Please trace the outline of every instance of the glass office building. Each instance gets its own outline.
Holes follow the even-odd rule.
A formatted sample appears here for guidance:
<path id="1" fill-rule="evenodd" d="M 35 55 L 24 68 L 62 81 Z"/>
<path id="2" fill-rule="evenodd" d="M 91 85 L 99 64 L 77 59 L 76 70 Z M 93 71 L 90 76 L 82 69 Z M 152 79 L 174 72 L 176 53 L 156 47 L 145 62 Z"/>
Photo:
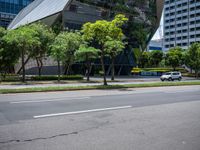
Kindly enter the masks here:
<path id="1" fill-rule="evenodd" d="M 196 42 L 200 42 L 200 0 L 165 0 L 164 13 L 164 40 L 165 50 L 167 50 L 173 47 L 178 46 L 184 48 L 182 49 L 187 49 L 192 43 Z"/>
<path id="2" fill-rule="evenodd" d="M 5 27 L 7 27 L 9 24 L 19 12 L 31 2 L 34 0 L 0 0 L 0 26 Z"/>

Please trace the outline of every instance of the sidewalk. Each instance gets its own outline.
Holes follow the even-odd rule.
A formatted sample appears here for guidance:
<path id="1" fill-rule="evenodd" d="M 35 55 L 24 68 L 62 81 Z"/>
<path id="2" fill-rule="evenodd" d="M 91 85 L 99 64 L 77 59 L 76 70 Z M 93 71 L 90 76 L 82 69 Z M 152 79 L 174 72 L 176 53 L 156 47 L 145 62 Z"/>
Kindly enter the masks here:
<path id="1" fill-rule="evenodd" d="M 103 85 L 102 78 L 91 78 L 91 81 L 99 81 L 96 83 L 77 83 L 53 83 L 55 82 L 49 83 L 45 83 L 47 84 L 41 83 L 37 84 L 33 82 L 29 82 L 29 83 L 24 85 L 22 84 L 5 85 L 1 85 L 0 83 L 0 89 L 16 89 L 33 88 L 37 88 L 54 87 L 79 87 L 88 86 L 92 86 Z M 161 82 L 159 78 L 155 78 L 156 77 L 152 78 L 116 78 L 116 80 L 115 82 L 111 82 L 109 78 L 108 80 L 108 84 L 111 85 L 123 85 L 134 84 L 151 83 L 156 83 Z M 195 79 L 191 78 L 184 78 L 182 82 L 196 81 Z"/>

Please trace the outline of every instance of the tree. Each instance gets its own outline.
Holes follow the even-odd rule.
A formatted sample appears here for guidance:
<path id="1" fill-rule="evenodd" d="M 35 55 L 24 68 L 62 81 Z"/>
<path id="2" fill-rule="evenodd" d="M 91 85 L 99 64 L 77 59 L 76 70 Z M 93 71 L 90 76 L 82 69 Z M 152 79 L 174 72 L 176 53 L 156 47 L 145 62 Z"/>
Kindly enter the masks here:
<path id="1" fill-rule="evenodd" d="M 3 36 L 7 34 L 6 33 L 7 31 L 2 27 L 0 27 L 0 48 L 4 48 L 2 47 L 3 45 L 2 44 L 3 40 Z"/>
<path id="2" fill-rule="evenodd" d="M 75 56 L 75 52 L 79 47 L 82 41 L 80 33 L 76 32 L 62 32 L 56 37 L 54 41 L 50 46 L 50 55 L 57 61 L 58 65 L 58 70 L 59 82 L 60 80 L 60 76 L 61 72 L 60 67 L 60 62 L 61 62 L 66 66 L 65 69 L 65 73 L 63 74 L 67 74 L 69 73 L 69 69 L 71 65 L 74 61 Z"/>
<path id="3" fill-rule="evenodd" d="M 28 51 L 34 47 L 35 47 L 40 44 L 40 42 L 36 32 L 32 29 L 27 26 L 25 26 L 18 28 L 19 29 L 9 31 L 3 38 L 6 42 L 6 44 L 7 44 L 11 46 L 19 51 L 21 56 L 22 70 L 22 81 L 25 82 L 25 57 L 28 53 Z"/>
<path id="4" fill-rule="evenodd" d="M 4 58 L 3 53 L 2 53 L 4 49 L 3 44 L 3 39 L 2 39 L 5 34 L 6 34 L 6 30 L 4 28 L 0 27 L 0 73 L 3 73 L 4 67 L 5 65 L 3 64 L 5 64 L 3 60 Z"/>
<path id="5" fill-rule="evenodd" d="M 0 49 L 0 72 L 3 76 L 4 78 L 8 72 L 9 73 L 10 73 L 14 71 L 13 68 L 14 70 L 14 66 L 17 62 L 20 56 L 20 54 L 18 50 L 16 50 L 14 46 L 10 45 L 4 45 L 3 48 Z"/>
<path id="6" fill-rule="evenodd" d="M 54 59 L 57 63 L 58 69 L 58 82 L 60 82 L 60 77 L 61 73 L 60 66 L 60 62 L 64 59 L 65 55 L 65 51 L 67 46 L 66 47 L 65 35 L 64 33 L 60 33 L 55 39 L 53 43 L 50 46 L 50 54 Z"/>
<path id="7" fill-rule="evenodd" d="M 7 33 L 8 31 L 1 27 L 0 28 L 0 72 L 1 74 L 5 79 L 6 73 L 9 73 L 13 71 L 13 67 L 14 65 L 17 61 L 19 57 L 19 55 L 18 51 L 14 51 L 16 50 L 12 47 L 14 46 L 7 45 L 4 39 L 4 37 Z"/>
<path id="8" fill-rule="evenodd" d="M 149 52 L 144 51 L 139 58 L 139 66 L 142 68 L 147 67 L 149 64 L 149 59 L 150 55 L 149 57 Z"/>
<path id="9" fill-rule="evenodd" d="M 144 30 L 146 29 L 140 24 L 138 25 L 136 25 L 133 27 L 137 29 L 134 30 L 130 32 L 133 32 L 129 34 L 132 34 L 133 37 L 137 39 L 136 40 L 139 46 L 139 48 L 143 53 L 145 51 L 147 43 L 147 39 L 148 35 L 147 37 L 148 33 Z"/>
<path id="10" fill-rule="evenodd" d="M 106 54 L 106 50 L 104 46 L 107 41 L 108 37 L 109 38 L 117 40 L 121 40 L 123 36 L 122 30 L 121 27 L 128 19 L 123 15 L 118 15 L 111 21 L 99 20 L 94 23 L 87 23 L 83 25 L 82 31 L 83 35 L 83 39 L 91 44 L 92 46 L 101 51 L 100 56 L 101 63 L 102 67 L 104 83 L 104 85 L 107 85 L 105 68 L 104 63 L 104 58 Z"/>
<path id="11" fill-rule="evenodd" d="M 123 50 L 125 48 L 125 44 L 121 41 L 123 40 L 117 40 L 109 38 L 107 38 L 109 39 L 105 42 L 104 47 L 106 51 L 106 53 L 110 56 L 112 63 L 111 62 L 112 70 L 112 75 L 111 80 L 114 80 L 115 74 L 115 60 L 116 56 L 120 54 Z"/>
<path id="12" fill-rule="evenodd" d="M 198 73 L 200 69 L 200 44 L 198 43 L 194 43 L 194 45 L 193 43 L 187 52 L 186 51 L 186 55 L 185 59 L 186 65 L 187 65 L 192 68 L 195 72 L 196 77 L 198 77 Z"/>
<path id="13" fill-rule="evenodd" d="M 28 26 L 31 28 L 36 32 L 38 33 L 36 35 L 40 42 L 40 44 L 35 46 L 34 47 L 30 52 L 30 57 L 34 58 L 36 60 L 38 69 L 38 75 L 41 76 L 41 72 L 43 65 L 43 59 L 45 56 L 48 50 L 50 43 L 52 43 L 55 36 L 51 29 L 47 26 L 41 23 L 35 23 Z"/>
<path id="14" fill-rule="evenodd" d="M 78 50 L 82 41 L 82 38 L 79 32 L 64 32 L 63 35 L 63 37 L 65 41 L 65 54 L 64 52 L 65 56 L 64 59 L 62 61 L 65 67 L 64 72 L 65 76 L 66 74 L 68 75 L 70 71 L 71 66 L 75 59 L 75 54 L 76 50 Z"/>
<path id="15" fill-rule="evenodd" d="M 93 47 L 88 47 L 88 46 L 84 44 L 82 45 L 81 45 L 79 49 L 75 52 L 75 56 L 78 61 L 85 61 L 86 63 L 87 70 L 86 73 L 87 77 L 87 81 L 91 80 L 90 79 L 89 80 L 91 68 L 91 61 L 97 58 L 98 58 L 98 56 L 99 50 Z"/>
<path id="16" fill-rule="evenodd" d="M 155 51 L 151 51 L 149 57 L 150 64 L 153 66 L 158 67 L 159 63 L 162 61 L 163 57 L 163 52 L 158 50 L 153 50 Z"/>
<path id="17" fill-rule="evenodd" d="M 176 67 L 180 66 L 183 62 L 183 52 L 181 48 L 179 47 L 175 47 L 171 49 L 166 53 L 166 59 L 165 57 L 166 61 L 166 65 L 168 65 L 172 67 L 175 72 L 176 68 Z"/>
<path id="18" fill-rule="evenodd" d="M 132 46 L 128 45 L 129 48 L 127 49 L 132 49 L 133 53 L 133 57 L 135 61 L 135 63 L 137 64 L 137 68 L 139 66 L 140 62 L 140 58 L 142 53 L 140 49 L 138 48 L 132 48 L 130 47 Z"/>

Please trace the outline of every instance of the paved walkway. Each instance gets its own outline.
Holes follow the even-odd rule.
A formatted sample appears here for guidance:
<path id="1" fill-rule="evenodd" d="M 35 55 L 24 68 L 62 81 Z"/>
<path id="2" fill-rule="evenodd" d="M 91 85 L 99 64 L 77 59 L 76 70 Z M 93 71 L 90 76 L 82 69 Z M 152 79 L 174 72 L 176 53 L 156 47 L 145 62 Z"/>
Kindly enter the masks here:
<path id="1" fill-rule="evenodd" d="M 98 83 L 55 83 L 39 84 L 35 84 L 19 85 L 20 84 L 12 85 L 1 85 L 0 83 L 0 89 L 18 89 L 27 88 L 50 87 L 70 87 L 91 86 L 102 85 L 102 83 L 100 82 Z M 156 83 L 161 82 L 159 78 L 157 77 L 156 79 L 155 77 L 151 78 L 130 78 L 126 77 L 128 78 L 116 78 L 116 81 L 119 81 L 117 82 L 110 82 L 110 79 L 107 80 L 109 81 L 108 84 L 111 85 L 121 85 L 134 84 L 151 83 Z M 183 78 L 183 81 L 180 82 L 198 81 L 193 78 Z M 100 81 L 103 79 L 99 78 L 91 78 L 91 81 Z"/>

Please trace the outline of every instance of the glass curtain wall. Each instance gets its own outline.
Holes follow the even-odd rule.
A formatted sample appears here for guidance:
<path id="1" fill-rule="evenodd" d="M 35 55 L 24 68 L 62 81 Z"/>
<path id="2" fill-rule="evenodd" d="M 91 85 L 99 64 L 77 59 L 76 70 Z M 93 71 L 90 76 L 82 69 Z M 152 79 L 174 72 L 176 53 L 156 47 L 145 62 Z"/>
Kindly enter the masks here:
<path id="1" fill-rule="evenodd" d="M 20 10 L 24 8 L 26 6 L 34 0 L 0 0 L 0 26 L 5 27 L 5 29 L 12 20 L 13 20 L 16 15 L 17 14 L 18 14 Z"/>

